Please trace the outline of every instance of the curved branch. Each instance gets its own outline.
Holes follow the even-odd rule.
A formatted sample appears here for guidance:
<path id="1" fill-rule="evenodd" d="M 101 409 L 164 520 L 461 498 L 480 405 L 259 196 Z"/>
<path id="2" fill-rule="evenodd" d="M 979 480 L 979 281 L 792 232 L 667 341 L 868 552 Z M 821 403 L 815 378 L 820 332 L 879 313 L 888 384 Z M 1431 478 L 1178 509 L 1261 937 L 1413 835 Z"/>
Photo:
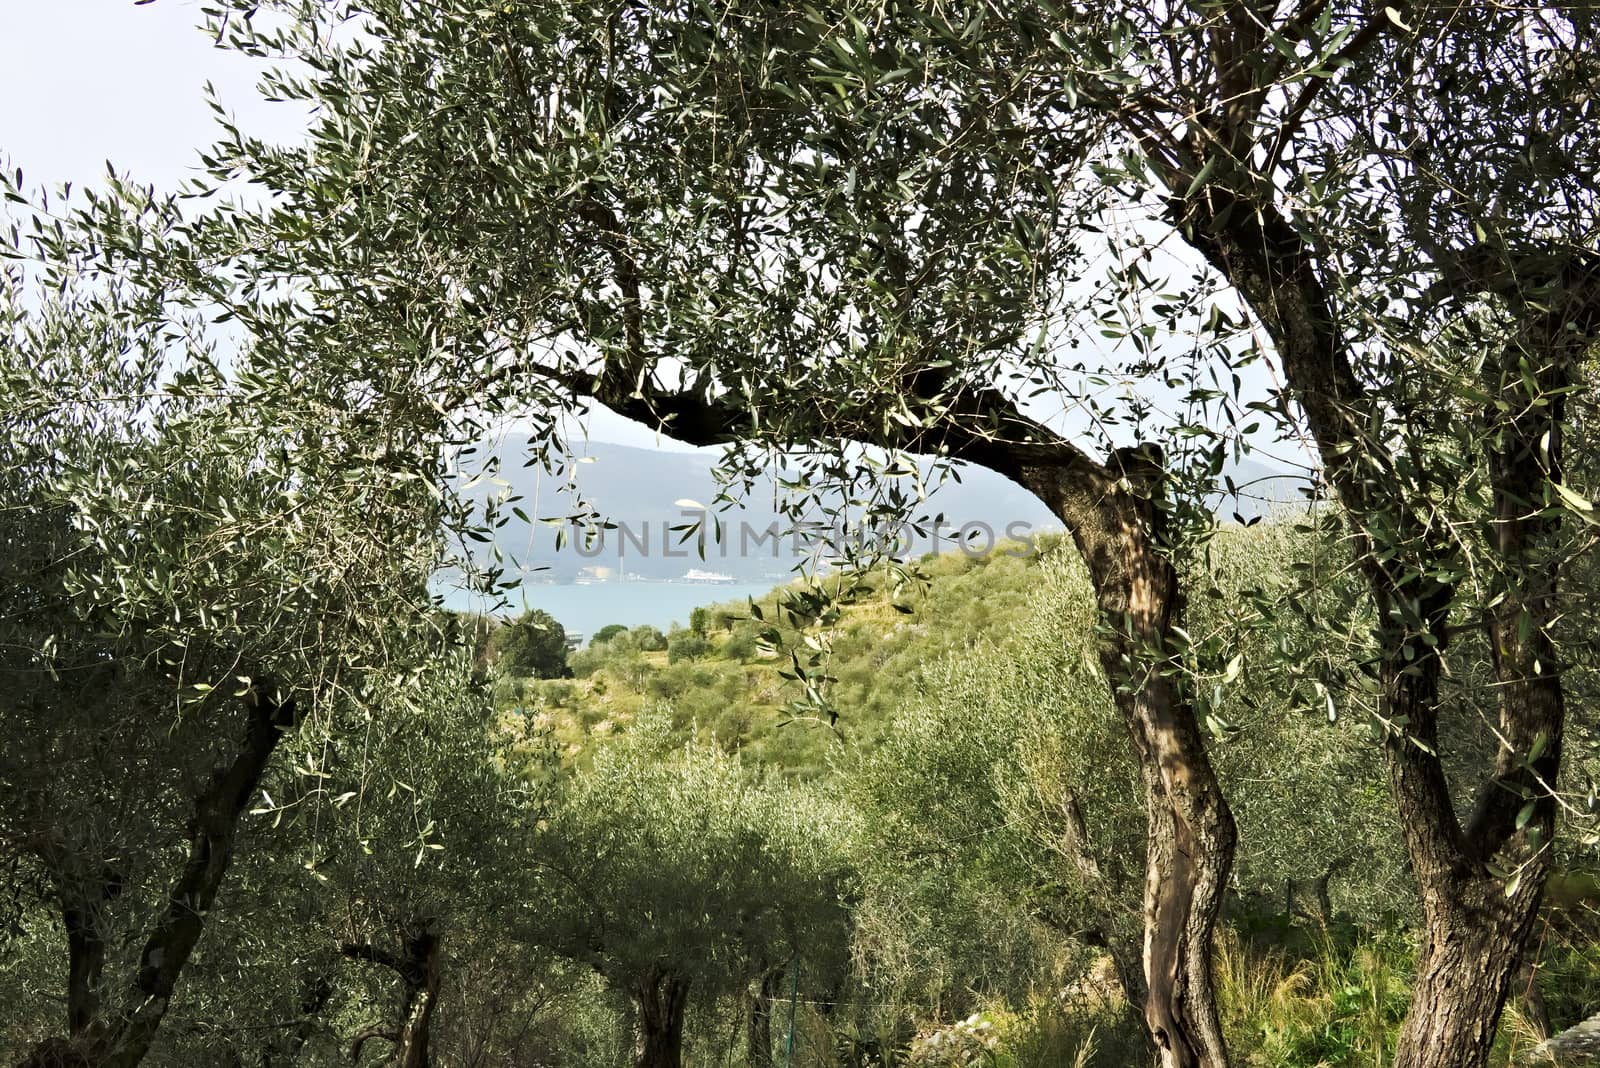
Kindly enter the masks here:
<path id="1" fill-rule="evenodd" d="M 349 1056 L 350 1061 L 354 1064 L 359 1062 L 362 1049 L 367 1042 L 373 1039 L 381 1039 L 393 1045 L 399 1045 L 399 1033 L 385 1029 L 381 1024 L 369 1028 L 357 1034 L 352 1041 Z"/>

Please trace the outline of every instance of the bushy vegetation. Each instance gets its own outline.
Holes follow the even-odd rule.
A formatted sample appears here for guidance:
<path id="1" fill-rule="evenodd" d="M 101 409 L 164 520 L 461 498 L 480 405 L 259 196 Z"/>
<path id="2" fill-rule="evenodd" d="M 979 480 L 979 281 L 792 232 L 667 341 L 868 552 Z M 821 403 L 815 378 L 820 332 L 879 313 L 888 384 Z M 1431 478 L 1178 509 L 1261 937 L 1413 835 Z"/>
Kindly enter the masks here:
<path id="1" fill-rule="evenodd" d="M 532 608 L 512 622 L 495 630 L 489 640 L 490 652 L 500 670 L 507 675 L 545 679 L 559 678 L 568 673 L 567 633 L 560 623 L 546 611 Z"/>
<path id="2" fill-rule="evenodd" d="M 908 1064 L 1127 1065 L 1144 1057 L 1144 1037 L 1129 997 L 1138 998 L 1139 859 L 1118 846 L 1142 834 L 1137 772 L 1092 658 L 1094 608 L 1086 576 L 1060 545 L 1046 540 L 1039 555 L 942 556 L 921 561 L 924 582 L 897 585 L 887 573 L 865 579 L 826 626 L 784 613 L 784 587 L 755 602 L 708 608 L 704 636 L 686 627 L 667 642 L 698 638 L 694 659 L 645 652 L 622 631 L 575 654 L 576 683 L 531 682 L 518 711 L 549 731 L 568 762 L 581 766 L 693 746 L 739 755 L 741 767 L 810 783 L 859 814 L 848 864 L 851 970 L 825 1022 L 800 1015 L 799 1031 L 823 1026 L 836 1052 L 898 1049 Z M 1312 634 L 1239 625 L 1249 599 L 1280 584 L 1316 527 L 1288 521 L 1222 531 L 1213 547 L 1215 594 L 1192 606 L 1191 633 L 1253 634 L 1225 651 L 1240 662 L 1211 705 L 1222 777 L 1234 796 L 1243 839 L 1218 966 L 1228 1038 L 1244 1065 L 1387 1065 L 1408 1000 L 1417 907 L 1366 725 L 1328 711 L 1273 668 L 1277 651 L 1314 640 Z M 1600 968 L 1574 948 L 1587 944 L 1588 901 L 1549 914 L 1542 998 L 1557 1027 L 1600 1009 Z M 795 710 L 802 686 L 768 640 L 776 632 L 780 647 L 822 645 L 836 724 Z M 1519 1000 L 1507 1018 L 1499 1056 L 1532 1047 L 1531 1010 Z M 726 991 L 723 1006 L 699 1010 L 736 1015 L 739 1001 Z M 814 1050 L 796 1063 L 834 1064 Z"/>
<path id="3" fill-rule="evenodd" d="M 1509 1068 L 1596 1006 L 1597 789 L 1596 463 L 1600 22 L 1587 4 L 1136 3 L 528 4 L 451 0 L 211 0 L 206 31 L 226 49 L 285 61 L 263 92 L 307 107 L 303 143 L 263 142 L 227 120 L 181 193 L 106 181 L 42 192 L 0 167 L 0 1057 L 28 1068 L 517 1065 L 605 1068 L 1038 1066 Z M 503 625 L 442 610 L 438 581 L 504 600 L 518 587 L 500 533 L 516 518 L 589 548 L 612 523 L 578 494 L 567 516 L 536 514 L 479 447 L 508 418 L 524 430 L 528 461 L 577 490 L 571 423 L 600 407 L 694 446 L 721 446 L 713 508 L 760 493 L 814 538 L 811 573 L 751 603 L 696 608 L 681 627 L 608 627 L 570 658 L 561 624 L 537 610 Z M 975 466 L 1015 483 L 1070 533 L 903 563 L 867 535 L 942 521 L 932 489 Z M 1219 526 L 1252 449 L 1271 443 L 1305 462 L 1300 508 Z M 680 557 L 722 522 L 685 499 Z"/>

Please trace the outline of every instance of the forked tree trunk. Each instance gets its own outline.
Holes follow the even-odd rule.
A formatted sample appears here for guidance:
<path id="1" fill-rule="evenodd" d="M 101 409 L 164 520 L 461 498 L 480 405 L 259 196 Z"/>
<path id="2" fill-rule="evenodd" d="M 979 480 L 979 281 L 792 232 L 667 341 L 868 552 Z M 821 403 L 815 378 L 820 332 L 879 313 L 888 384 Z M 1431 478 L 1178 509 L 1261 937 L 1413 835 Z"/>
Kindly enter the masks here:
<path id="1" fill-rule="evenodd" d="M 1555 304 L 1529 317 L 1501 354 L 1497 379 L 1486 382 L 1490 394 L 1508 400 L 1509 417 L 1495 406 L 1486 410 L 1484 432 L 1495 513 L 1489 534 L 1499 568 L 1497 597 L 1487 615 L 1490 650 L 1497 683 L 1499 750 L 1459 840 L 1410 841 L 1412 853 L 1427 863 L 1419 868 L 1427 936 L 1408 1017 L 1397 1048 L 1395 1068 L 1479 1068 L 1486 1064 L 1512 979 L 1522 967 L 1551 865 L 1557 807 L 1552 796 L 1559 772 L 1565 711 L 1560 659 L 1550 634 L 1558 613 L 1560 514 L 1548 508 L 1549 487 L 1560 483 L 1563 407 L 1573 365 L 1584 353 L 1590 333 L 1571 330 L 1576 309 Z M 1570 295 L 1580 306 L 1593 303 L 1586 291 L 1596 283 L 1585 273 Z M 1429 820 L 1420 827 L 1436 835 L 1454 829 L 1454 822 Z"/>
<path id="2" fill-rule="evenodd" d="M 400 933 L 400 950 L 398 954 L 364 942 L 345 943 L 340 953 L 347 958 L 379 964 L 393 971 L 400 978 L 401 988 L 397 1027 L 391 1030 L 388 1025 L 380 1025 L 361 1032 L 353 1041 L 350 1060 L 357 1061 L 365 1044 L 376 1038 L 392 1043 L 393 1051 L 388 1063 L 397 1068 L 428 1068 L 431 1062 L 431 1028 L 441 989 L 440 940 L 435 920 L 427 917 L 414 917 L 402 926 Z"/>
<path id="3" fill-rule="evenodd" d="M 1154 499 L 1162 476 L 1157 455 L 1127 450 L 1116 457 L 1125 477 L 1085 490 L 1080 480 L 1066 481 L 1050 469 L 1028 469 L 1024 482 L 1064 520 L 1088 568 L 1097 598 L 1102 630 L 1099 658 L 1139 758 L 1147 817 L 1143 959 L 1146 996 L 1142 1013 L 1161 1068 L 1225 1068 L 1228 1062 L 1217 1008 L 1212 961 L 1213 937 L 1236 847 L 1236 826 L 1207 754 L 1201 730 L 1180 679 L 1172 638 L 1183 607 L 1178 573 L 1158 545 L 1162 518 Z"/>
<path id="4" fill-rule="evenodd" d="M 1509 983 L 1525 949 L 1549 867 L 1564 716 L 1561 667 L 1548 631 L 1558 616 L 1560 510 L 1552 497 L 1561 480 L 1563 405 L 1576 367 L 1600 330 L 1600 275 L 1567 248 L 1532 248 L 1527 256 L 1485 246 L 1438 264 L 1455 295 L 1495 293 L 1516 313 L 1515 333 L 1486 374 L 1482 434 L 1495 513 L 1489 525 L 1491 596 L 1485 613 L 1497 684 L 1500 750 L 1463 826 L 1438 754 L 1440 653 L 1448 640 L 1455 589 L 1446 577 L 1460 564 L 1451 538 L 1390 464 L 1387 444 L 1371 431 L 1382 405 L 1355 376 L 1311 247 L 1278 209 L 1270 190 L 1247 190 L 1243 197 L 1219 188 L 1205 197 L 1174 199 L 1172 212 L 1184 237 L 1242 292 L 1271 337 L 1357 535 L 1357 553 L 1373 594 L 1383 666 L 1381 713 L 1390 731 L 1384 748 L 1410 857 L 1425 904 L 1425 938 L 1410 1010 L 1397 1047 L 1395 1068 L 1479 1068 L 1486 1063 Z"/>
<path id="5" fill-rule="evenodd" d="M 659 970 L 634 985 L 633 996 L 638 1010 L 639 1040 L 637 1068 L 682 1068 L 682 1038 L 689 983 L 666 970 Z"/>
<path id="6" fill-rule="evenodd" d="M 1409 1011 L 1397 1045 L 1395 1068 L 1481 1068 L 1488 1063 L 1498 1023 L 1513 979 L 1522 968 L 1550 863 L 1549 841 L 1554 827 L 1554 803 L 1547 795 L 1521 800 L 1517 753 L 1503 749 L 1499 761 L 1502 771 L 1487 782 L 1467 826 L 1459 827 L 1449 811 L 1407 821 L 1408 849 L 1416 871 L 1424 905 L 1424 939 Z M 1403 798 L 1417 787 L 1416 764 L 1438 765 L 1423 754 L 1409 759 L 1395 750 L 1405 742 L 1395 741 L 1389 747 L 1397 794 Z M 1557 741 L 1533 763 L 1553 783 L 1560 749 Z M 1509 724 L 1528 725 L 1534 717 L 1526 710 L 1509 717 Z M 1514 700 L 1518 688 L 1502 683 L 1503 698 Z M 1559 706 L 1559 683 L 1546 686 Z M 1428 813 L 1421 805 L 1403 805 L 1405 811 Z M 1508 882 L 1505 868 L 1515 869 Z"/>

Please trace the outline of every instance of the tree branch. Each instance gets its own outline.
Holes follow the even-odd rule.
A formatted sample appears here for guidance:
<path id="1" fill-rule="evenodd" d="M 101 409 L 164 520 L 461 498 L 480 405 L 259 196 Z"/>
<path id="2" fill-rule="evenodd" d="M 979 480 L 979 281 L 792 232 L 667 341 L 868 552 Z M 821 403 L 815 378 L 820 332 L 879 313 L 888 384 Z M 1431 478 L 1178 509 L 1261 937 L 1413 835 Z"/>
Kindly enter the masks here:
<path id="1" fill-rule="evenodd" d="M 232 859 L 238 822 L 279 741 L 297 720 L 296 701 L 282 697 L 272 679 L 257 679 L 245 698 L 248 714 L 244 739 L 230 763 L 214 771 L 207 786 L 195 797 L 190 823 L 190 850 L 181 872 L 169 891 L 167 907 L 143 946 L 126 1011 L 94 1028 L 91 1040 L 104 1068 L 136 1065 L 146 1052 L 167 1009 L 179 977 L 204 928 L 206 917 Z"/>

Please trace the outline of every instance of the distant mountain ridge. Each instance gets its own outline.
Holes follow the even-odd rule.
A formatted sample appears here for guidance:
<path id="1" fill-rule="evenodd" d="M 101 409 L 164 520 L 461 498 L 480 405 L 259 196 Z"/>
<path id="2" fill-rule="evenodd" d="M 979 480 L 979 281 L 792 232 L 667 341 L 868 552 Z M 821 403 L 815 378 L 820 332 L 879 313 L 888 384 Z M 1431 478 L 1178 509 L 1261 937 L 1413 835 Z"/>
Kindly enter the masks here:
<path id="1" fill-rule="evenodd" d="M 527 438 L 510 436 L 479 452 L 499 457 L 499 476 L 521 500 L 516 505 L 534 521 L 569 516 L 580 510 L 580 497 L 615 528 L 601 531 L 601 543 L 584 546 L 577 528 L 567 525 L 568 543 L 557 549 L 555 527 L 536 522 L 531 527 L 514 518 L 498 531 L 497 543 L 511 571 L 521 571 L 528 580 L 566 582 L 584 578 L 674 580 L 697 568 L 743 582 L 785 579 L 806 556 L 789 535 L 773 539 L 772 533 L 788 531 L 792 522 L 775 507 L 778 490 L 771 476 L 759 479 L 737 507 L 708 513 L 721 522 L 724 536 L 720 542 L 707 535 L 703 560 L 693 539 L 686 542 L 684 528 L 697 514 L 679 502 L 689 501 L 709 506 L 721 490 L 713 473 L 718 454 L 644 449 L 600 441 L 574 443 L 570 470 L 579 492 L 569 490 L 565 473 L 553 474 L 539 465 L 525 466 Z M 919 516 L 945 516 L 935 541 L 931 527 L 910 536 L 907 554 L 955 550 L 957 532 L 966 531 L 975 549 L 1061 529 L 1061 522 L 1028 491 L 987 469 L 959 466 L 960 481 L 948 480 L 918 510 Z M 1248 460 L 1229 471 L 1237 483 L 1266 478 L 1273 487 L 1286 486 L 1291 475 Z M 1276 501 L 1294 499 L 1289 489 L 1274 488 L 1266 501 L 1220 502 L 1217 511 L 1226 518 L 1237 512 L 1248 519 Z"/>

